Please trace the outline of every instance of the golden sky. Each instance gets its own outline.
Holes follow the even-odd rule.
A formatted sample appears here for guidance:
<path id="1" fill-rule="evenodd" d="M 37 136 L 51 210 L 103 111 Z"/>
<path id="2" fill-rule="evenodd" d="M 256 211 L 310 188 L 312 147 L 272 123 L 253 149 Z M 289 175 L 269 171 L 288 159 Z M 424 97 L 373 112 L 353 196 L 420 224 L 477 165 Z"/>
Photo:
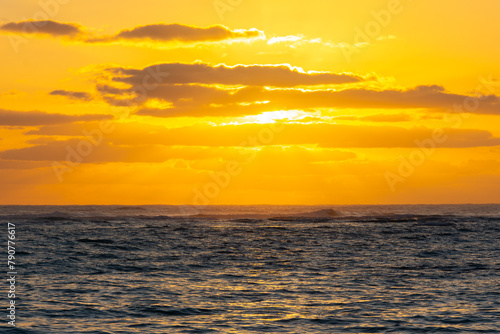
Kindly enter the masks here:
<path id="1" fill-rule="evenodd" d="M 0 22 L 0 204 L 353 204 L 500 203 L 500 85 L 499 2 L 494 0 L 372 0 L 338 1 L 316 0 L 145 0 L 141 1 L 53 0 L 2 0 Z"/>

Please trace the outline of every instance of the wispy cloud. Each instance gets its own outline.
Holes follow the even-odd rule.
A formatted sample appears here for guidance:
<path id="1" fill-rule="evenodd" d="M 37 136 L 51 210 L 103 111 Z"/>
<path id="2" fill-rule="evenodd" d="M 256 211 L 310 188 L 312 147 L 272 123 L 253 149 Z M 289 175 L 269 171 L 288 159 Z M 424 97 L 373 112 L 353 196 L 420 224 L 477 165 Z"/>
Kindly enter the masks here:
<path id="1" fill-rule="evenodd" d="M 52 113 L 48 113 L 40 111 L 17 111 L 0 109 L 0 126 L 36 126 L 58 124 L 63 124 L 86 121 L 90 121 L 106 119 L 111 119 L 112 115 L 72 115 Z"/>
<path id="2" fill-rule="evenodd" d="M 50 95 L 67 97 L 68 98 L 72 99 L 85 101 L 89 101 L 92 99 L 92 95 L 90 93 L 84 92 L 75 91 L 59 90 L 54 90 L 49 93 Z"/>
<path id="3" fill-rule="evenodd" d="M 51 20 L 27 20 L 23 21 L 6 23 L 0 26 L 0 31 L 18 34 L 38 34 L 47 35 L 55 37 L 62 37 L 77 38 L 78 35 L 84 35 L 84 30 L 80 25 L 73 23 L 62 23 Z"/>
<path id="4" fill-rule="evenodd" d="M 416 147 L 415 140 L 432 136 L 434 129 L 426 127 L 415 127 L 407 128 L 400 126 L 393 126 L 315 123 L 306 124 L 296 123 L 284 123 L 285 126 L 269 145 L 312 145 L 325 148 L 412 148 Z M 168 129 L 162 126 L 157 126 L 134 123 L 116 124 L 115 131 L 106 139 L 114 145 L 133 146 L 153 145 L 176 146 L 236 147 L 241 146 L 247 137 L 251 136 L 270 124 L 246 123 L 214 126 L 209 124 L 202 124 Z M 447 140 L 439 146 L 454 148 L 500 146 L 500 138 L 496 137 L 489 131 L 474 129 L 461 129 L 447 128 L 445 132 Z M 53 136 L 80 136 L 85 127 L 83 123 L 69 125 L 55 125 L 43 127 L 28 133 L 32 135 Z M 46 145 L 46 141 L 38 144 Z M 267 146 L 263 142 L 259 146 Z"/>

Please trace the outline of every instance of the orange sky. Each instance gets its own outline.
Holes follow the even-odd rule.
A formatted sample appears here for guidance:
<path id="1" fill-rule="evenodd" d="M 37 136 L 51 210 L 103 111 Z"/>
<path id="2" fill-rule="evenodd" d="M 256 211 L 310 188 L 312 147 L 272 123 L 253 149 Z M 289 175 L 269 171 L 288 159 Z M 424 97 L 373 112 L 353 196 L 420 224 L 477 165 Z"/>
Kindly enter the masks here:
<path id="1" fill-rule="evenodd" d="M 338 204 L 487 203 L 500 202 L 500 70 L 498 63 L 500 48 L 495 34 L 500 30 L 498 1 L 362 0 L 353 1 L 175 0 L 113 1 L 79 0 L 2 0 L 0 23 L 0 187 L 0 204 Z"/>

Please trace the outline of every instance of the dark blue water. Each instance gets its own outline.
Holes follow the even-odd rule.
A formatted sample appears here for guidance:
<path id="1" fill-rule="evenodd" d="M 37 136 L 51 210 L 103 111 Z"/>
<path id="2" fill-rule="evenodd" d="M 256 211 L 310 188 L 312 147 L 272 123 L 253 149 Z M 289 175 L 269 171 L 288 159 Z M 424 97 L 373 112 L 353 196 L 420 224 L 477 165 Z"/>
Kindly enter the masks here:
<path id="1" fill-rule="evenodd" d="M 164 206 L 142 207 L 0 207 L 2 227 L 13 221 L 16 225 L 16 263 L 18 274 L 16 293 L 16 329 L 8 328 L 5 310 L 0 332 L 11 333 L 500 333 L 500 205 L 473 206 L 390 206 L 320 207 L 213 207 L 202 209 Z M 8 301 L 5 295 L 2 299 L 4 311 Z"/>

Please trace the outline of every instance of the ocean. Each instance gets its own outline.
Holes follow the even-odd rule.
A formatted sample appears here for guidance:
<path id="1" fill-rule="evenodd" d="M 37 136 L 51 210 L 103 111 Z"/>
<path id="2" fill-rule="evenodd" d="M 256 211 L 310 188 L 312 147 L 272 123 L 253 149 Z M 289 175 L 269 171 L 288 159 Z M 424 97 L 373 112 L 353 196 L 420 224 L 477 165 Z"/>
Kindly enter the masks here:
<path id="1" fill-rule="evenodd" d="M 0 217 L 4 232 L 4 283 L 15 272 L 15 298 L 8 297 L 9 282 L 2 293 L 1 333 L 500 333 L 500 205 L 479 205 L 297 206 L 211 206 L 207 207 L 143 206 L 0 206 Z M 14 299 L 16 320 L 9 325 L 9 304 Z M 15 255 L 7 249 L 8 237 L 14 233 Z M 10 270 L 7 266 L 9 253 L 14 264 Z"/>

